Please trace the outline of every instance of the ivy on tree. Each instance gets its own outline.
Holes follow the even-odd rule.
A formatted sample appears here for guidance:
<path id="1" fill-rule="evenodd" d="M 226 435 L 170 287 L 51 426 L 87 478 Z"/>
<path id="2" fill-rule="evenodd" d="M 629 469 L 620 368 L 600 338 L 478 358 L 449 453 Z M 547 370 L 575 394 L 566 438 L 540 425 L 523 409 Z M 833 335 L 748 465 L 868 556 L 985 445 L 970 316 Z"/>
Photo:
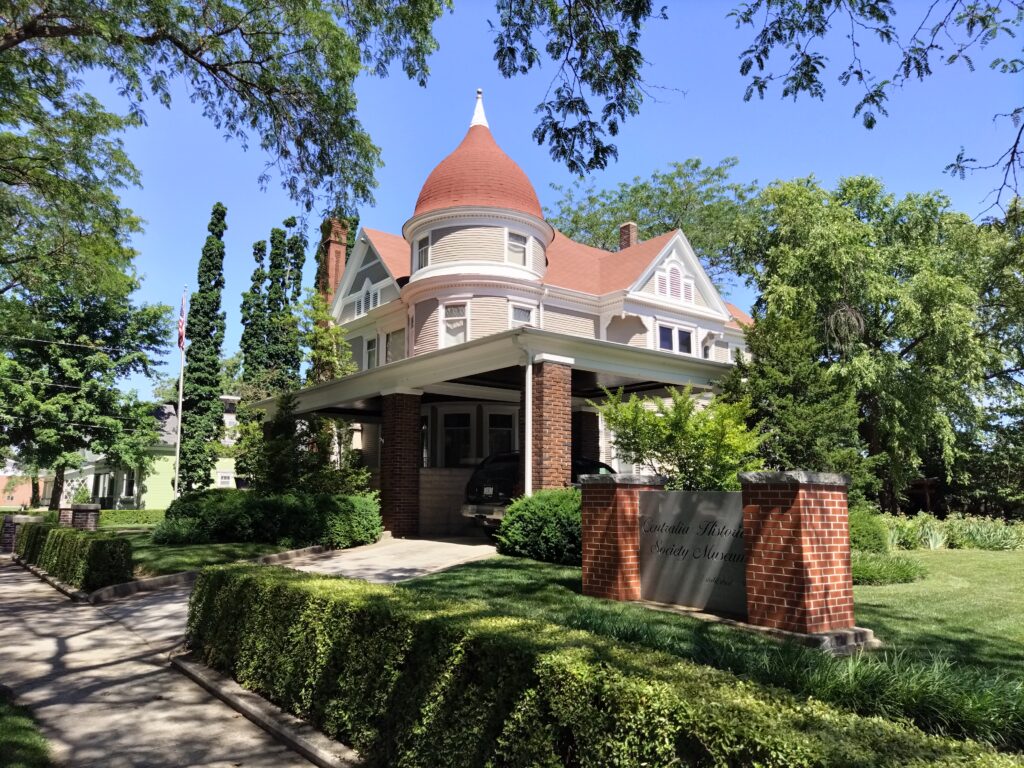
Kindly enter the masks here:
<path id="1" fill-rule="evenodd" d="M 217 202 L 212 209 L 208 232 L 199 263 L 196 290 L 191 297 L 188 321 L 188 343 L 183 385 L 182 428 L 179 482 L 181 492 L 185 493 L 206 488 L 211 484 L 211 473 L 216 464 L 218 449 L 223 430 L 222 373 L 221 355 L 225 331 L 225 316 L 221 309 L 221 297 L 224 285 L 223 265 L 225 252 L 223 237 L 226 227 L 226 206 Z"/>

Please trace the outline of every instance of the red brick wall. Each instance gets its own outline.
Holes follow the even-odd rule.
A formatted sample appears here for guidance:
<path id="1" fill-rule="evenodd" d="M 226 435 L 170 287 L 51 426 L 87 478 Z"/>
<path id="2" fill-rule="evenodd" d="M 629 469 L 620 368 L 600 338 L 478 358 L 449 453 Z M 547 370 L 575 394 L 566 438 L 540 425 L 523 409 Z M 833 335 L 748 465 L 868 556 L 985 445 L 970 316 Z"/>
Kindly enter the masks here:
<path id="1" fill-rule="evenodd" d="M 533 490 L 567 487 L 571 481 L 572 419 L 571 406 L 571 367 L 560 363 L 542 362 L 533 365 L 533 412 L 532 416 L 533 444 Z"/>
<path id="2" fill-rule="evenodd" d="M 852 628 L 854 623 L 846 485 L 799 482 L 750 482 L 743 480 L 744 541 L 745 547 L 748 621 L 753 624 L 804 633 L 813 633 Z"/>
<path id="3" fill-rule="evenodd" d="M 419 479 L 421 459 L 420 446 L 420 395 L 406 394 L 389 394 L 382 397 L 383 424 L 381 432 L 380 479 L 381 511 L 385 528 L 397 537 L 418 535 L 419 529 Z"/>
<path id="4" fill-rule="evenodd" d="M 591 596 L 617 600 L 640 600 L 639 541 L 639 494 L 644 491 L 662 490 L 663 486 L 652 481 L 638 483 L 617 481 L 611 476 L 602 476 L 594 480 L 582 482 L 582 560 L 583 594 Z"/>

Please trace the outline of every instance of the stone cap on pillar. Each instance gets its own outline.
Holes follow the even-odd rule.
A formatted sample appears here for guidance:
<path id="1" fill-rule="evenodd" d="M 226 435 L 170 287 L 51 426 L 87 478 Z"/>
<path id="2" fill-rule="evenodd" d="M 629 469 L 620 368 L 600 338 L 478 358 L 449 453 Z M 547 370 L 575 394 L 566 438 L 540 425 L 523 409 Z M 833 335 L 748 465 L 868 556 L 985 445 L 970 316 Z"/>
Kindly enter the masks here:
<path id="1" fill-rule="evenodd" d="M 850 476 L 844 474 L 798 470 L 791 471 L 760 471 L 739 473 L 739 478 L 741 485 L 820 485 L 849 486 L 851 481 Z"/>
<path id="2" fill-rule="evenodd" d="M 595 485 L 602 484 L 652 486 L 662 486 L 666 484 L 667 478 L 654 474 L 584 474 L 577 477 L 581 485 Z"/>

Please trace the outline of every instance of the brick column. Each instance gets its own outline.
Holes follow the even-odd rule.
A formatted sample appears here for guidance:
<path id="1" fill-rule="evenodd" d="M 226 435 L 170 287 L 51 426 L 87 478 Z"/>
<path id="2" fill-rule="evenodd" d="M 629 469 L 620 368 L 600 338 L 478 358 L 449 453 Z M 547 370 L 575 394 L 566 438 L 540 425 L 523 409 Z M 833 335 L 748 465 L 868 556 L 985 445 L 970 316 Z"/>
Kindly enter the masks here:
<path id="1" fill-rule="evenodd" d="M 83 504 L 81 505 L 72 505 L 70 527 L 80 530 L 91 531 L 97 531 L 100 514 L 100 504 Z"/>
<path id="2" fill-rule="evenodd" d="M 381 431 L 380 480 L 381 511 L 385 528 L 397 537 L 414 536 L 419 533 L 419 481 L 421 458 L 420 444 L 421 436 L 420 394 L 409 390 L 382 393 L 383 422 Z"/>
<path id="3" fill-rule="evenodd" d="M 545 355 L 539 355 L 533 366 L 532 409 L 532 432 L 533 490 L 567 487 L 571 481 L 572 421 L 571 404 L 571 364 L 543 360 Z"/>
<path id="4" fill-rule="evenodd" d="M 641 592 L 639 561 L 639 496 L 641 492 L 664 490 L 663 482 L 655 476 L 618 474 L 614 475 L 585 475 L 581 477 L 582 499 L 582 560 L 583 594 L 615 600 L 639 600 Z"/>
<path id="5" fill-rule="evenodd" d="M 586 410 L 572 412 L 572 456 L 577 457 L 582 457 L 596 460 L 600 460 L 600 439 L 599 418 L 597 412 Z"/>
<path id="6" fill-rule="evenodd" d="M 796 471 L 740 473 L 742 487 L 748 619 L 753 624 L 807 634 L 854 628 L 854 620 L 847 501 L 848 478 L 842 475 Z"/>
<path id="7" fill-rule="evenodd" d="M 70 506 L 64 507 L 63 506 L 59 508 L 58 517 L 58 525 L 61 527 L 72 527 L 73 510 Z"/>

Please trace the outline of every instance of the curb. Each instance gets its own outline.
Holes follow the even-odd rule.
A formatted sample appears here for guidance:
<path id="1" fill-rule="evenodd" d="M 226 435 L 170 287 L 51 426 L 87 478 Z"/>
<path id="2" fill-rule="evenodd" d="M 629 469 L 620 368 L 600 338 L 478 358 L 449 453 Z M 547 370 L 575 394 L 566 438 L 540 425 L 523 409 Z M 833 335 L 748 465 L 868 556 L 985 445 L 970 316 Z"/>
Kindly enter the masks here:
<path id="1" fill-rule="evenodd" d="M 75 602 L 89 602 L 90 597 L 88 593 L 77 589 L 58 580 L 51 576 L 44 570 L 34 565 L 27 563 L 16 555 L 11 555 L 11 560 Z"/>
<path id="2" fill-rule="evenodd" d="M 97 604 L 124 597 L 140 592 L 161 589 L 167 587 L 194 583 L 199 571 L 186 571 L 177 573 L 164 575 L 112 585 L 97 590 L 88 595 L 88 601 L 93 604 Z"/>
<path id="3" fill-rule="evenodd" d="M 257 557 L 252 561 L 261 564 L 274 564 L 288 562 L 288 561 L 311 555 L 318 555 L 330 551 L 326 548 L 319 545 L 281 552 Z"/>
<path id="4" fill-rule="evenodd" d="M 298 718 L 280 709 L 256 694 L 243 688 L 233 680 L 208 667 L 191 660 L 184 655 L 170 657 L 170 665 L 288 747 L 321 768 L 352 768 L 362 765 L 362 761 L 354 750 L 329 738 Z"/>

